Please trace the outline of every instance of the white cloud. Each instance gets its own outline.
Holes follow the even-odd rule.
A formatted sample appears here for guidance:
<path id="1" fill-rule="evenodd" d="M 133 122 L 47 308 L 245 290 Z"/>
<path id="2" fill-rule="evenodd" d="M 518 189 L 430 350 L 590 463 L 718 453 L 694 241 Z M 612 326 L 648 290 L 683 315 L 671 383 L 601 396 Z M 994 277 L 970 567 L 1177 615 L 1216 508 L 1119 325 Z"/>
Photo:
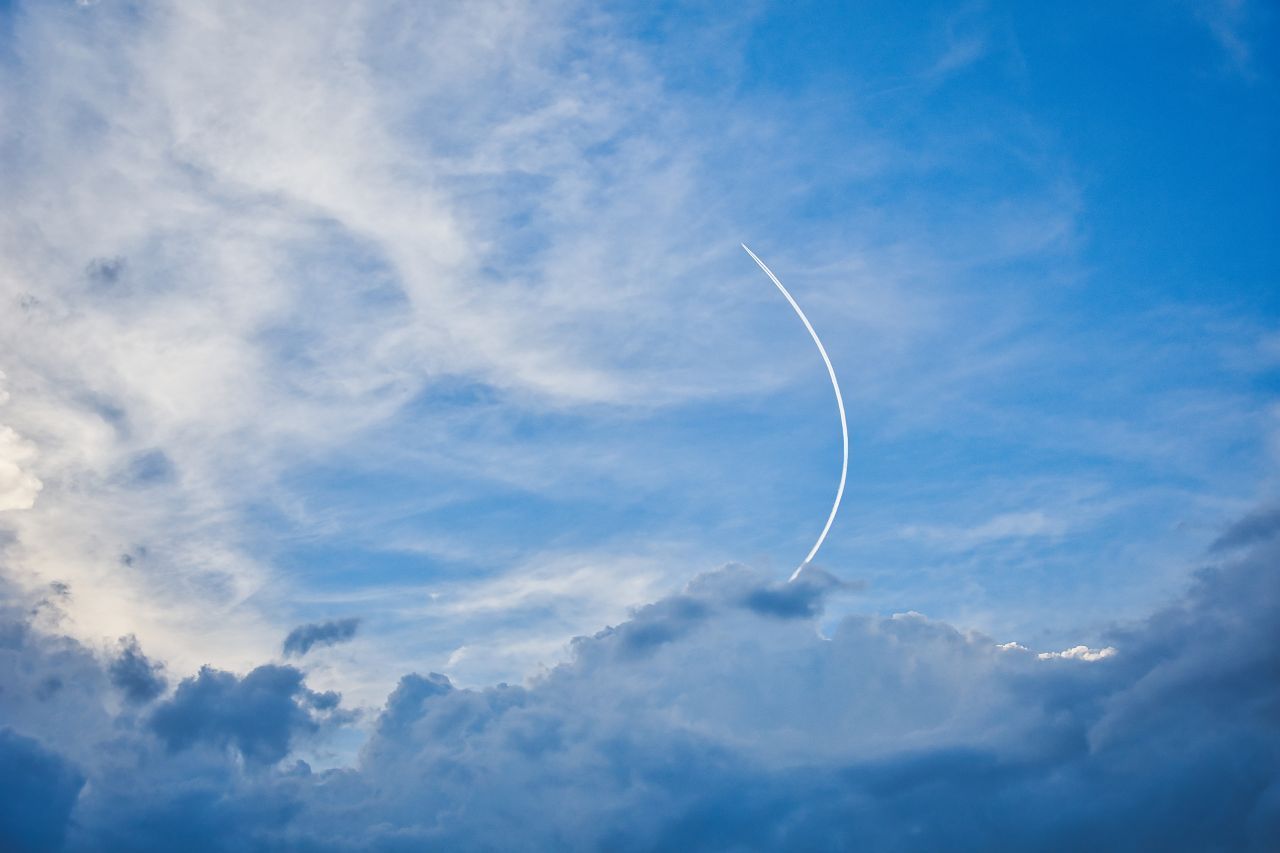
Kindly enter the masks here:
<path id="1" fill-rule="evenodd" d="M 1061 651 L 1040 653 L 1036 656 L 1041 660 L 1058 659 L 1066 659 L 1087 661 L 1091 662 L 1113 657 L 1117 652 L 1116 648 L 1109 646 L 1097 649 L 1093 649 L 1083 645 L 1078 645 Z"/>
<path id="2" fill-rule="evenodd" d="M 956 549 L 972 548 L 995 542 L 1012 539 L 1057 537 L 1066 532 L 1067 526 L 1064 521 L 1040 510 L 1028 510 L 1002 513 L 969 527 L 932 525 L 905 525 L 900 530 L 900 535 L 907 538 L 920 539 L 935 543 L 945 548 Z"/>
<path id="3" fill-rule="evenodd" d="M 0 424 L 0 511 L 29 509 L 35 504 L 37 496 L 43 486 L 42 481 L 21 466 L 34 459 L 36 452 L 35 445 L 24 439 L 10 427 Z"/>
<path id="4" fill-rule="evenodd" d="M 340 450 L 359 466 L 395 465 L 402 450 L 367 438 L 441 379 L 480 383 L 500 394 L 504 421 L 521 412 L 598 407 L 638 410 L 778 386 L 806 353 L 798 339 L 794 363 L 776 361 L 762 345 L 746 359 L 734 354 L 739 319 L 756 307 L 722 259 L 736 256 L 734 215 L 707 203 L 697 168 L 710 150 L 689 112 L 674 108 L 657 74 L 630 45 L 565 6 L 515 3 L 423 9 L 415 5 L 154 4 L 145 8 L 33 6 L 14 18 L 23 84 L 0 89 L 23 179 L 6 186 L 0 248 L 12 262 L 0 276 L 0 356 L 23 393 L 11 406 L 12 426 L 40 446 L 44 499 L 15 525 L 9 573 L 31 588 L 57 580 L 80 592 L 68 606 L 70 623 L 87 638 L 132 631 L 161 657 L 190 666 L 211 646 L 222 665 L 241 665 L 290 626 L 270 606 L 305 596 L 305 579 L 284 578 L 245 528 L 251 505 L 269 505 L 309 532 L 324 528 L 280 476 Z M 645 466 L 604 451 L 570 464 L 469 434 L 428 410 L 415 415 L 414 433 L 437 436 L 411 451 L 446 463 L 461 480 L 544 490 L 584 472 L 652 478 Z M 609 601 L 597 620 L 629 604 L 609 573 L 587 568 L 539 594 L 571 612 Z M 169 476 L 143 485 L 133 474 L 141 458 L 161 459 Z M 487 595 L 485 582 L 462 597 L 475 602 Z M 547 646 L 547 635 L 512 641 Z M 882 289 L 866 301 L 893 303 Z M 583 74 L 583 62 L 612 72 Z"/>
<path id="5" fill-rule="evenodd" d="M 89 637 L 131 630 L 175 661 L 194 663 L 200 648 L 215 647 L 227 666 L 274 631 L 274 618 L 240 606 L 277 581 L 271 568 L 247 553 L 239 516 L 248 501 L 278 498 L 278 472 L 384 421 L 434 376 L 463 375 L 547 401 L 616 400 L 622 387 L 606 363 L 580 358 L 562 328 L 584 322 L 565 288 L 582 289 L 573 276 L 508 286 L 484 280 L 492 228 L 460 201 L 514 169 L 556 169 L 617 122 L 602 100 L 555 71 L 560 11 L 550 6 L 424 10 L 402 6 L 396 33 L 383 33 L 368 7 L 314 3 L 290 10 L 246 3 L 213 7 L 155 4 L 136 14 L 107 4 L 88 9 L 33 7 L 16 17 L 26 84 L 2 91 L 4 114 L 22 117 L 23 179 L 7 188 L 2 248 L 12 263 L 0 282 L 5 363 L 24 390 L 12 406 L 13 424 L 41 446 L 47 500 L 18 526 L 10 570 L 31 585 L 60 579 L 87 593 L 69 604 L 73 621 Z M 40 482 L 17 466 L 30 445 L 5 432 L 1 473 L 5 506 L 29 507 Z M 175 475 L 140 495 L 129 481 L 131 460 L 159 451 Z M 423 132 L 425 104 L 467 106 L 465 121 Z M 105 257 L 123 259 L 109 276 L 95 274 Z M 148 556 L 117 565 L 140 544 Z"/>

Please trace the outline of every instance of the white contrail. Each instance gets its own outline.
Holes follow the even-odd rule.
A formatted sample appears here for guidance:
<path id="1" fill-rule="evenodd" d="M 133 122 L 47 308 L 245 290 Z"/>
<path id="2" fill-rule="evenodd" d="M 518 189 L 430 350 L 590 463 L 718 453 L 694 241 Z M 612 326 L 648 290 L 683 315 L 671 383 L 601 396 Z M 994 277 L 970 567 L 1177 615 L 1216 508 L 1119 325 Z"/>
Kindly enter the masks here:
<path id="1" fill-rule="evenodd" d="M 838 488 L 830 514 L 822 531 L 806 558 L 789 578 L 788 582 L 794 581 L 812 560 L 825 540 L 835 518 L 844 492 L 847 474 L 849 447 L 847 423 L 845 410 L 839 384 L 831 361 L 819 337 L 805 314 L 796 301 L 776 276 L 762 260 L 744 244 L 740 245 L 778 288 L 799 317 L 817 346 L 828 371 L 834 391 L 840 418 L 843 446 L 842 468 Z"/>

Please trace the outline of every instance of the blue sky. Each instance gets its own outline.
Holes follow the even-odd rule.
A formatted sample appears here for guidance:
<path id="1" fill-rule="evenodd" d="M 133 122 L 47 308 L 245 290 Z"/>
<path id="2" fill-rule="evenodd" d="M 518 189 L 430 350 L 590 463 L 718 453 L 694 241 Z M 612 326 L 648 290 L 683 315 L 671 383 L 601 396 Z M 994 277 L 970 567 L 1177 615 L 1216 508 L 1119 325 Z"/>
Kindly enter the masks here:
<path id="1" fill-rule="evenodd" d="M 956 816 L 977 744 L 998 745 L 1000 767 L 1052 724 L 1026 710 L 1064 700 L 1088 732 L 1104 771 L 1159 752 L 1116 715 L 1153 677 L 1172 700 L 1199 689 L 1190 645 L 1172 685 L 1153 676 L 1171 623 L 1232 650 L 1277 626 L 1271 533 L 1214 550 L 1226 530 L 1272 530 L 1280 453 L 1276 10 L 1255 0 L 1114 5 L 807 3 L 180 4 L 105 1 L 0 4 L 0 556 L 6 617 L 21 634 L 0 697 L 0 751 L 41 768 L 66 801 L 27 845 L 147 844 L 142 828 L 186 819 L 159 795 L 169 774 L 203 780 L 228 803 L 267 795 L 313 817 L 326 796 L 414 776 L 386 754 L 427 755 L 428 695 L 498 715 L 468 753 L 498 778 L 588 778 L 614 726 L 673 763 L 708 755 L 706 825 L 797 846 L 841 810 L 800 818 L 782 794 L 789 772 L 891 828 L 919 818 L 916 801 L 832 790 L 903 762 L 957 762 Z M 698 837 L 673 784 L 644 830 L 617 821 L 630 795 L 598 782 L 579 791 L 582 825 L 544 825 L 533 846 L 667 845 Z M 839 475 L 840 434 L 824 370 L 804 329 L 738 244 L 757 250 L 804 306 L 829 349 L 847 401 L 852 453 L 845 502 L 802 593 L 780 587 L 820 531 Z M 1241 748 L 1275 758 L 1276 731 L 1235 716 L 1192 771 L 1265 804 L 1202 838 L 1246 842 L 1275 821 L 1275 764 L 1242 783 L 1223 769 Z M 863 698 L 838 675 L 787 682 L 788 661 L 826 674 L 862 654 L 887 685 L 896 666 L 955 667 L 998 697 L 969 710 L 947 678 Z M 724 653 L 724 683 L 745 679 L 838 709 L 779 734 L 748 690 L 697 691 L 680 668 Z M 424 843 L 489 845 L 468 821 L 417 826 L 408 807 L 383 801 L 367 811 Z M 542 813 L 512 790 L 406 787 L 447 814 L 478 797 L 505 816 Z M 754 836 L 713 793 L 746 776 L 778 833 Z M 111 726 L 133 738 L 139 792 L 103 794 Z M 999 802 L 1042 804 L 1061 793 L 1022 765 Z M 304 846 L 310 829 L 244 818 L 252 843 Z M 53 682 L 78 685 L 94 719 L 33 711 L 59 701 Z M 1182 795 L 1129 780 L 1124 808 L 1152 811 Z M 894 716 L 927 694 L 958 710 L 902 729 Z M 1239 592 L 1245 628 L 1221 638 L 1218 606 Z M 327 832 L 360 849 L 377 834 L 356 822 Z M 1077 824 L 1082 842 L 1117 831 L 1100 813 Z M 998 832 L 1034 843 L 1066 818 Z M 545 766 L 514 742 L 563 746 Z M 1168 738 L 1206 721 L 1191 711 L 1169 723 Z M 631 712 L 624 700 L 647 684 L 656 698 Z M 254 704 L 276 728 L 242 729 Z M 135 824 L 110 825 L 117 805 Z"/>

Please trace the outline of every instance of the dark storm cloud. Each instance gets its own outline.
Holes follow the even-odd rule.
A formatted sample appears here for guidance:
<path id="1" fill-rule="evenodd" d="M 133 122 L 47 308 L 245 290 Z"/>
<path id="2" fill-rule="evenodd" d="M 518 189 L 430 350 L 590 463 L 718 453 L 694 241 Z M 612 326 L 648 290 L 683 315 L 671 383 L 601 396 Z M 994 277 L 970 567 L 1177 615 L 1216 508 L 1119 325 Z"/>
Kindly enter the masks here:
<path id="1" fill-rule="evenodd" d="M 589 850 L 1268 849 L 1280 826 L 1280 542 L 1255 538 L 1197 575 L 1183 600 L 1106 637 L 1118 653 L 1101 660 L 1049 659 L 913 614 L 846 617 L 826 638 L 815 629 L 826 582 L 793 592 L 734 568 L 699 576 L 681 593 L 639 609 L 623 624 L 575 642 L 571 660 L 526 685 L 462 689 L 441 674 L 405 675 L 387 700 L 354 767 L 316 772 L 297 759 L 296 748 L 346 720 L 336 694 L 311 691 L 293 666 L 262 666 L 242 676 L 205 667 L 147 715 L 109 712 L 116 657 L 103 664 L 77 643 L 32 629 L 21 606 L 0 610 L 10 642 L 0 649 L 0 758 L 29 769 L 36 803 L 3 813 L 4 841 L 52 848 L 65 833 L 67 849 L 308 850 L 528 849 Z M 51 677 L 64 685 L 43 700 L 37 695 Z"/>
<path id="2" fill-rule="evenodd" d="M 359 623 L 356 617 L 325 622 L 305 624 L 297 627 L 288 634 L 283 645 L 283 653 L 287 656 L 301 657 L 317 646 L 330 646 L 350 640 L 355 636 Z"/>

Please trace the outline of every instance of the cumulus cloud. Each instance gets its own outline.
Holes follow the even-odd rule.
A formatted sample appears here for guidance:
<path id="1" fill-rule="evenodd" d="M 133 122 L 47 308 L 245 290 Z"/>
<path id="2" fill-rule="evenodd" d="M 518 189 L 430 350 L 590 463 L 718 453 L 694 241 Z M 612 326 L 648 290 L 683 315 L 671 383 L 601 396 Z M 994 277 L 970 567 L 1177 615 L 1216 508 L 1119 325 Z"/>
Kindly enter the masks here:
<path id="1" fill-rule="evenodd" d="M 318 772 L 300 759 L 300 748 L 349 723 L 336 695 L 312 691 L 299 668 L 266 664 L 242 675 L 206 668 L 145 714 L 111 712 L 103 700 L 111 681 L 84 647 L 33 627 L 29 607 L 4 610 L 0 749 L 31 768 L 45 798 L 19 820 L 2 811 L 6 843 L 55 845 L 64 834 L 68 849 L 157 848 L 181 842 L 185 849 L 814 849 L 1264 849 L 1280 828 L 1280 685 L 1273 676 L 1280 665 L 1280 547 L 1266 543 L 1202 570 L 1181 602 L 1110 633 L 1102 650 L 1083 646 L 1045 656 L 915 614 L 846 616 L 828 637 L 816 630 L 824 592 L 820 583 L 791 599 L 741 566 L 701 575 L 679 593 L 643 607 L 619 624 L 575 641 L 571 660 L 524 684 L 461 689 L 443 674 L 407 674 L 390 694 L 354 764 Z M 39 688 L 52 675 L 68 686 L 43 697 Z"/>
<path id="2" fill-rule="evenodd" d="M 283 644 L 283 653 L 287 656 L 301 657 L 317 646 L 329 646 L 348 641 L 355 636 L 359 623 L 358 618 L 346 618 L 346 619 L 306 624 L 296 627 L 287 635 Z"/>
<path id="3" fill-rule="evenodd" d="M 1117 650 L 1110 646 L 1098 649 L 1093 649 L 1084 645 L 1078 645 L 1062 651 L 1042 652 L 1038 654 L 1039 658 L 1044 660 L 1056 658 L 1065 659 L 1073 659 L 1087 661 L 1095 661 L 1114 656 Z"/>
<path id="4" fill-rule="evenodd" d="M 180 750 L 201 743 L 233 748 L 248 761 L 267 764 L 279 761 L 288 753 L 291 742 L 300 734 L 314 732 L 318 727 L 310 708 L 332 709 L 337 703 L 336 695 L 315 693 L 304 688 L 302 671 L 288 666 L 264 665 L 241 677 L 205 666 L 196 677 L 184 679 L 172 699 L 158 706 L 150 718 L 149 727 L 171 750 Z"/>
<path id="5" fill-rule="evenodd" d="M 644 608 L 622 625 L 577 642 L 573 660 L 529 686 L 460 691 L 441 676 L 407 676 L 391 698 L 362 756 L 358 775 L 345 776 L 343 790 L 412 839 L 450 846 L 504 846 L 517 824 L 528 847 L 651 849 L 908 849 L 1081 846 L 1198 847 L 1218 845 L 1262 848 L 1280 818 L 1280 735 L 1270 715 L 1280 700 L 1273 636 L 1280 625 L 1280 598 L 1275 549 L 1202 572 L 1185 602 L 1115 634 L 1114 654 L 1074 651 L 1045 660 L 917 615 L 846 618 L 828 641 L 817 634 L 811 618 L 780 619 L 750 606 L 754 593 L 770 588 L 739 569 L 702 576 L 680 595 Z M 425 786 L 374 790 L 367 785 L 385 779 L 431 779 Z M 411 817 L 425 807 L 433 820 Z"/>

